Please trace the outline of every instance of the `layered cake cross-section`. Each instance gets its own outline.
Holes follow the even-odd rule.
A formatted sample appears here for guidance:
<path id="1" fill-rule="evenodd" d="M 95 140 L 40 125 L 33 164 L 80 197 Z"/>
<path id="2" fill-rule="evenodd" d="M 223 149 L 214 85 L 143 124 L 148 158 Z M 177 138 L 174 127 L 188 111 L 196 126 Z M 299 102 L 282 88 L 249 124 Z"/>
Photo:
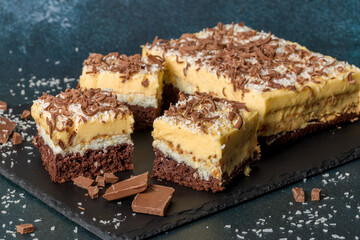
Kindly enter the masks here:
<path id="1" fill-rule="evenodd" d="M 134 121 L 133 115 L 127 106 L 119 102 L 115 94 L 97 89 L 90 89 L 81 91 L 77 89 L 67 89 L 56 96 L 52 96 L 45 93 L 34 102 L 31 108 L 31 114 L 35 121 L 38 131 L 37 135 L 33 141 L 34 145 L 39 148 L 43 164 L 54 182 L 65 182 L 79 176 L 91 177 L 108 172 L 114 172 L 133 169 L 132 159 L 133 145 L 131 138 Z"/>
<path id="2" fill-rule="evenodd" d="M 110 53 L 106 56 L 94 53 L 92 54 L 84 61 L 82 74 L 79 81 L 79 87 L 83 89 L 96 88 L 100 88 L 107 91 L 112 91 L 116 94 L 119 101 L 125 103 L 134 114 L 135 124 L 135 129 L 139 130 L 151 127 L 154 119 L 160 114 L 163 85 L 163 59 L 158 56 L 148 55 L 142 58 L 139 54 L 131 56 L 121 55 L 118 53 Z"/>
<path id="3" fill-rule="evenodd" d="M 213 97 L 204 93 L 196 93 L 190 96 L 180 93 L 180 100 L 176 105 L 172 105 L 163 115 L 155 120 L 152 135 L 154 139 L 153 144 L 156 157 L 153 168 L 153 176 L 172 181 L 196 189 L 216 192 L 220 191 L 238 175 L 242 173 L 249 174 L 251 164 L 260 158 L 260 150 L 257 143 L 257 131 L 259 116 L 257 112 L 249 110 L 245 104 Z"/>
<path id="4" fill-rule="evenodd" d="M 284 40 L 266 32 L 253 30 L 242 23 L 224 25 L 220 23 L 215 28 L 207 28 L 195 34 L 185 33 L 178 39 L 166 40 L 155 38 L 154 43 L 143 46 L 143 55 L 151 54 L 160 56 L 165 59 L 164 87 L 173 91 L 182 91 L 188 94 L 192 94 L 197 91 L 208 93 L 215 96 L 245 103 L 250 109 L 258 111 L 260 116 L 260 123 L 258 134 L 269 144 L 282 142 L 299 137 L 315 130 L 353 119 L 360 114 L 359 102 L 360 74 L 359 68 L 331 57 L 311 51 L 297 43 Z M 172 96 L 176 94 L 167 94 Z"/>

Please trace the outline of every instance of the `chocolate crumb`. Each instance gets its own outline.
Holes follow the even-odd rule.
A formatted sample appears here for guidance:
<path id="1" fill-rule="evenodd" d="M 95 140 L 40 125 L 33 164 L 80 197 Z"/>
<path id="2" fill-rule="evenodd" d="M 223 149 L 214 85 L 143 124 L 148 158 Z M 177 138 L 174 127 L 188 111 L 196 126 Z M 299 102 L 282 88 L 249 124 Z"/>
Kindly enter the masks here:
<path id="1" fill-rule="evenodd" d="M 86 209 L 84 207 L 78 206 L 79 209 L 84 211 Z M 88 197 L 88 194 L 87 195 Z"/>
<path id="2" fill-rule="evenodd" d="M 113 174 L 115 173 L 105 173 L 104 176 L 105 183 L 116 183 L 119 179 L 118 177 Z"/>
<path id="3" fill-rule="evenodd" d="M 24 110 L 20 118 L 21 119 L 29 119 L 31 115 L 31 114 L 29 110 Z"/>
<path id="4" fill-rule="evenodd" d="M 141 83 L 144 88 L 145 86 L 145 88 L 149 86 L 149 82 L 148 78 L 144 78 L 146 79 L 143 81 L 141 82 L 143 83 Z"/>
<path id="5" fill-rule="evenodd" d="M 34 232 L 34 226 L 31 224 L 27 223 L 27 224 L 16 225 L 16 231 L 21 234 L 28 234 Z"/>
<path id="6" fill-rule="evenodd" d="M 87 189 L 88 191 L 88 193 L 91 198 L 94 199 L 98 197 L 99 190 L 97 186 L 91 186 Z"/>
<path id="7" fill-rule="evenodd" d="M 105 187 L 105 180 L 103 176 L 97 176 L 95 180 L 95 182 L 96 186 Z"/>
<path id="8" fill-rule="evenodd" d="M 296 202 L 305 202 L 305 196 L 304 192 L 302 188 L 293 188 L 292 190 L 294 198 Z"/>
<path id="9" fill-rule="evenodd" d="M 3 101 L 0 101 L 0 110 L 2 110 L 6 111 L 7 109 L 7 103 Z"/>
<path id="10" fill-rule="evenodd" d="M 20 133 L 14 132 L 12 141 L 14 145 L 17 145 L 22 143 L 23 141 L 23 139 Z"/>
<path id="11" fill-rule="evenodd" d="M 82 176 L 81 176 L 74 178 L 73 181 L 75 185 L 82 188 L 87 189 L 94 183 L 94 180 L 93 179 Z"/>
<path id="12" fill-rule="evenodd" d="M 320 195 L 321 189 L 317 188 L 313 188 L 311 192 L 311 200 L 314 201 L 319 201 L 320 199 Z"/>

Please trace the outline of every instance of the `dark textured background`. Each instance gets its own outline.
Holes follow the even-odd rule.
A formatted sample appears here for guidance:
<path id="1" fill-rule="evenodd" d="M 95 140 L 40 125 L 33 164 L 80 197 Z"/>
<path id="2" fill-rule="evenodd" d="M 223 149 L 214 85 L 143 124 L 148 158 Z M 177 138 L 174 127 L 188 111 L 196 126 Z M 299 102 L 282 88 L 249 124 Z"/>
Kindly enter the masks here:
<path id="1" fill-rule="evenodd" d="M 106 53 L 113 51 L 132 54 L 140 52 L 140 45 L 151 40 L 157 35 L 162 38 L 178 37 L 184 32 L 195 32 L 207 26 L 214 26 L 219 21 L 226 23 L 244 21 L 248 26 L 266 31 L 270 31 L 280 37 L 301 43 L 312 50 L 327 54 L 360 66 L 360 1 L 225 1 L 162 1 L 158 0 L 136 1 L 100 1 L 94 0 L 72 1 L 35 0 L 21 1 L 10 1 L 0 0 L 0 100 L 6 100 L 10 106 L 31 101 L 43 91 L 56 93 L 67 86 L 76 87 L 76 80 L 66 78 L 77 78 L 81 72 L 81 64 L 90 52 Z M 303 210 L 311 208 L 302 206 L 295 208 L 288 203 L 291 199 L 289 187 L 171 232 L 158 238 L 179 238 L 195 236 L 205 238 L 247 238 L 260 236 L 271 239 L 282 237 L 293 239 L 297 236 L 307 239 L 312 237 L 321 238 L 333 238 L 344 236 L 353 239 L 359 234 L 352 225 L 359 226 L 359 202 L 356 198 L 360 193 L 358 187 L 360 182 L 358 172 L 360 165 L 359 160 L 333 171 L 329 174 L 337 179 L 340 174 L 351 173 L 346 179 L 330 184 L 323 184 L 324 177 L 318 176 L 308 182 L 296 184 L 309 189 L 313 186 L 322 186 L 329 196 L 336 196 L 328 202 L 324 201 L 318 204 L 311 204 L 313 213 L 319 211 L 315 219 L 323 217 L 329 219 L 319 224 L 301 222 L 309 220 L 303 214 L 295 215 L 297 209 Z M 38 216 L 43 217 L 35 236 L 41 239 L 48 238 L 49 234 L 61 234 L 64 239 L 81 238 L 92 238 L 86 231 L 80 228 L 77 234 L 73 232 L 75 225 L 57 214 L 35 199 L 25 194 L 28 207 L 24 209 L 12 208 L 12 214 L 0 214 L 0 238 L 10 237 L 6 230 L 12 228 L 15 223 L 11 221 L 20 217 L 31 220 Z M 22 191 L 0 176 L 0 197 L 6 193 L 8 189 Z M 0 204 L 0 210 L 8 211 L 5 204 Z M 57 225 L 57 230 L 53 232 L 49 230 L 52 225 Z M 274 232 L 261 231 L 270 228 Z M 223 228 L 229 224 L 232 228 Z M 334 209 L 340 210 L 334 214 Z M 30 87 L 32 81 L 35 85 Z"/>

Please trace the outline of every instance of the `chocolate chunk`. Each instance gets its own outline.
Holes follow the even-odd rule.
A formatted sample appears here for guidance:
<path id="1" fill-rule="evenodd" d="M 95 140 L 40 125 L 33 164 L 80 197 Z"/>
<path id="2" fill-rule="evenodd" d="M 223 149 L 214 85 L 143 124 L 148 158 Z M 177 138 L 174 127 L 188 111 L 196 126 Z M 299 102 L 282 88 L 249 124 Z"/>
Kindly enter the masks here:
<path id="1" fill-rule="evenodd" d="M 294 198 L 296 202 L 305 202 L 305 196 L 304 192 L 302 188 L 293 188 L 292 190 Z"/>
<path id="2" fill-rule="evenodd" d="M 148 173 L 148 172 L 135 176 L 133 176 L 130 178 L 125 180 L 112 185 L 112 186 L 108 188 L 103 196 L 103 197 L 109 201 L 120 199 L 145 191 L 147 187 L 149 178 Z"/>
<path id="3" fill-rule="evenodd" d="M 74 177 L 73 181 L 75 185 L 82 188 L 87 189 L 94 183 L 94 180 L 93 179 L 81 176 L 79 176 L 75 178 Z"/>
<path id="4" fill-rule="evenodd" d="M 320 199 L 320 195 L 321 189 L 317 188 L 313 188 L 311 192 L 311 200 L 314 201 L 319 201 Z"/>
<path id="5" fill-rule="evenodd" d="M 0 116 L 0 143 L 4 144 L 5 143 L 7 142 L 16 125 L 16 123 L 9 120 Z"/>
<path id="6" fill-rule="evenodd" d="M 98 197 L 99 190 L 97 186 L 91 186 L 87 188 L 88 192 L 88 193 L 91 198 L 94 199 Z"/>
<path id="7" fill-rule="evenodd" d="M 119 179 L 118 177 L 113 174 L 115 173 L 105 173 L 104 176 L 105 182 L 108 183 L 116 183 Z"/>
<path id="8" fill-rule="evenodd" d="M 2 110 L 6 111 L 7 109 L 7 103 L 3 101 L 0 101 L 0 110 Z"/>
<path id="9" fill-rule="evenodd" d="M 16 225 L 16 229 L 18 233 L 22 234 L 26 234 L 31 233 L 34 231 L 34 226 L 31 224 L 23 224 L 19 225 Z"/>
<path id="10" fill-rule="evenodd" d="M 29 110 L 24 110 L 20 118 L 23 119 L 29 119 L 31 115 L 31 114 Z"/>
<path id="11" fill-rule="evenodd" d="M 21 144 L 23 141 L 23 139 L 20 133 L 14 132 L 12 142 L 13 140 L 13 144 L 16 145 Z"/>
<path id="12" fill-rule="evenodd" d="M 147 77 L 144 81 L 141 82 L 143 83 L 141 83 L 144 88 L 145 86 L 145 88 L 149 86 L 149 81 Z"/>
<path id="13" fill-rule="evenodd" d="M 103 176 L 97 176 L 95 180 L 96 185 L 101 187 L 105 187 L 105 180 Z"/>
<path id="14" fill-rule="evenodd" d="M 165 215 L 165 212 L 169 204 L 175 190 L 172 188 L 159 185 L 149 185 L 148 189 L 144 192 L 137 194 L 132 203 L 132 211 L 136 212 L 154 215 L 163 216 Z"/>

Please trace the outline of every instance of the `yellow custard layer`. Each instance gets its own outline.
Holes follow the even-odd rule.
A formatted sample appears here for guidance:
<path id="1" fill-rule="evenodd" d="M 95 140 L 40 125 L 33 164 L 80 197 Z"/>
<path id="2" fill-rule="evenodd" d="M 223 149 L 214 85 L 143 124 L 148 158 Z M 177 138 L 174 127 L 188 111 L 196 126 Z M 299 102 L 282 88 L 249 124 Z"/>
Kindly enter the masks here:
<path id="1" fill-rule="evenodd" d="M 157 102 L 161 100 L 163 83 L 163 71 L 158 70 L 154 72 L 140 72 L 135 74 L 125 81 L 123 81 L 124 74 L 116 72 L 104 71 L 99 72 L 95 73 L 87 73 L 88 71 L 87 67 L 84 67 L 79 83 L 80 88 L 88 89 L 93 88 L 100 88 L 103 90 L 111 90 L 118 94 L 128 95 L 129 96 L 127 100 L 130 105 L 133 101 L 132 99 L 139 96 L 144 96 L 142 101 L 152 101 L 149 97 L 153 97 Z M 148 84 L 143 83 L 147 80 Z M 137 100 L 133 102 L 142 102 Z M 152 105 L 144 103 L 144 105 Z"/>
<path id="2" fill-rule="evenodd" d="M 163 118 L 159 118 L 154 121 L 154 128 L 152 135 L 154 139 L 153 146 L 161 151 L 166 155 L 168 155 L 178 162 L 183 162 L 195 169 L 202 179 L 208 180 L 210 176 L 222 180 L 223 173 L 227 173 L 230 176 L 235 167 L 252 157 L 255 152 L 259 152 L 257 145 L 257 137 L 256 133 L 259 118 L 257 112 L 250 112 L 242 111 L 242 115 L 244 124 L 240 130 L 233 127 L 222 128 L 218 131 L 210 131 L 206 133 L 195 131 L 183 124 L 170 122 Z"/>
<path id="3" fill-rule="evenodd" d="M 90 117 L 82 114 L 81 107 L 74 104 L 68 109 L 71 109 L 73 114 L 70 117 L 58 116 L 56 127 L 53 131 L 50 138 L 50 128 L 47 122 L 47 118 L 51 120 L 51 114 L 47 111 L 45 111 L 42 103 L 39 100 L 34 102 L 31 108 L 31 114 L 40 130 L 49 137 L 54 146 L 58 146 L 60 139 L 66 146 L 65 152 L 69 148 L 68 144 L 70 139 L 71 134 L 76 134 L 73 140 L 72 146 L 81 145 L 86 145 L 99 138 L 109 138 L 118 135 L 130 135 L 133 131 L 133 127 L 134 121 L 132 113 L 126 114 L 120 113 L 115 119 L 115 114 L 112 110 L 105 112 L 99 112 Z M 66 122 L 70 118 L 73 123 L 70 128 L 66 129 Z"/>
<path id="4" fill-rule="evenodd" d="M 244 93 L 240 90 L 235 91 L 229 79 L 221 75 L 219 77 L 213 72 L 194 66 L 187 67 L 185 76 L 184 69 L 187 63 L 177 63 L 175 55 L 165 55 L 166 65 L 164 80 L 166 84 L 170 84 L 187 93 L 192 94 L 196 91 L 209 93 L 213 95 L 235 101 L 244 102 L 250 109 L 258 111 L 260 116 L 259 136 L 269 136 L 284 132 L 306 127 L 310 121 L 326 121 L 347 113 L 360 113 L 359 105 L 360 75 L 360 70 L 354 66 L 350 65 L 346 65 L 345 69 L 340 73 L 334 74 L 330 78 L 322 76 L 313 78 L 317 81 L 321 83 L 306 82 L 303 87 L 299 88 L 295 91 L 284 89 L 273 89 L 267 92 L 258 91 L 255 89 L 249 89 L 249 92 Z M 143 55 L 150 54 L 163 56 L 163 52 L 143 47 Z M 352 79 L 356 82 L 351 84 L 348 81 L 348 76 L 352 71 Z"/>

